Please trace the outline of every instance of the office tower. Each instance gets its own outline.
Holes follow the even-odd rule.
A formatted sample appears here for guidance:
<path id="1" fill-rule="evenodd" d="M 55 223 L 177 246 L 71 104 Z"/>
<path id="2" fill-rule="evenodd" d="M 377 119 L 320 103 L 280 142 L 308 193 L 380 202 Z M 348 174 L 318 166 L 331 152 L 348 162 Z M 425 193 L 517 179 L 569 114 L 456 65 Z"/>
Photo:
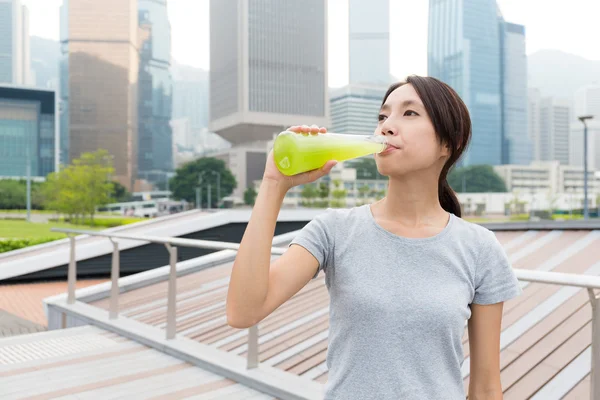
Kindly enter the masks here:
<path id="1" fill-rule="evenodd" d="M 588 120 L 586 123 L 588 128 L 587 137 L 588 159 L 588 170 L 600 170 L 600 121 Z M 569 150 L 570 152 L 569 165 L 574 166 L 583 167 L 584 153 L 584 146 L 583 142 L 584 136 L 584 125 L 579 121 L 571 122 L 570 130 L 571 129 L 570 135 L 571 134 Z"/>
<path id="2" fill-rule="evenodd" d="M 389 0 L 349 0 L 349 84 L 364 84 L 389 85 L 391 80 L 390 71 L 389 8 Z"/>
<path id="3" fill-rule="evenodd" d="M 575 92 L 575 108 L 573 117 L 575 118 L 586 115 L 592 115 L 596 121 L 600 121 L 600 85 L 598 84 L 584 86 Z"/>
<path id="4" fill-rule="evenodd" d="M 104 0 L 100 2 L 89 0 L 65 0 L 61 9 L 61 63 L 60 67 L 61 125 L 61 162 L 69 162 L 85 152 L 93 152 L 103 147 L 112 155 L 116 179 L 130 190 L 137 175 L 138 117 L 138 76 L 139 72 L 138 37 L 138 12 L 136 0 Z"/>
<path id="5" fill-rule="evenodd" d="M 171 29 L 168 17 L 167 4 L 166 0 L 138 0 L 139 44 L 140 59 L 139 68 L 138 97 L 138 177 L 153 183 L 164 182 L 167 173 L 173 171 L 173 152 L 166 149 L 172 149 L 173 143 L 172 130 L 170 124 L 172 113 L 172 79 L 170 70 L 171 62 Z"/>
<path id="6" fill-rule="evenodd" d="M 569 165 L 570 149 L 570 116 L 571 112 L 567 101 L 563 100 L 559 100 L 551 97 L 541 98 L 539 111 L 540 125 L 539 137 L 538 141 L 540 161 L 558 161 L 563 165 Z"/>
<path id="7" fill-rule="evenodd" d="M 360 134 L 368 135 L 373 134 L 378 123 L 378 116 L 384 94 L 386 93 L 387 87 L 383 86 L 365 85 L 355 85 L 351 84 L 343 87 L 331 90 L 330 95 L 331 131 L 337 133 Z"/>
<path id="8" fill-rule="evenodd" d="M 502 54 L 502 105 L 502 129 L 503 133 L 502 164 L 510 164 L 529 165 L 533 158 L 532 144 L 528 132 L 528 125 L 527 110 L 528 104 L 527 71 L 527 59 L 525 49 L 525 26 L 505 22 L 501 22 Z"/>
<path id="9" fill-rule="evenodd" d="M 0 83 L 11 83 L 17 85 L 29 85 L 33 84 L 30 66 L 30 47 L 29 24 L 29 12 L 27 8 L 21 4 L 21 0 L 0 0 Z"/>
<path id="10" fill-rule="evenodd" d="M 329 108 L 327 84 L 327 6 L 325 0 L 283 1 L 277 0 L 257 0 L 249 1 L 227 0 L 210 0 L 210 88 L 209 129 L 235 145 L 247 142 L 268 140 L 288 126 L 298 124 L 328 125 Z"/>
<path id="11" fill-rule="evenodd" d="M 178 127 L 181 128 L 182 121 L 186 121 L 185 126 L 186 131 L 185 140 L 179 140 L 178 143 L 181 148 L 192 149 L 200 144 L 206 135 L 204 135 L 209 123 L 208 117 L 209 103 L 208 91 L 209 77 L 208 71 L 193 67 L 174 64 L 172 68 L 173 84 L 173 103 L 172 120 L 178 121 Z"/>
<path id="12" fill-rule="evenodd" d="M 521 54 L 524 40 L 524 34 L 517 25 L 505 23 L 495 0 L 429 0 L 428 74 L 447 83 L 455 89 L 466 103 L 471 115 L 473 131 L 471 145 L 462 161 L 462 165 L 483 164 L 499 165 L 503 160 L 503 147 L 507 158 L 510 158 L 510 149 L 518 147 L 517 133 L 512 131 L 504 132 L 504 124 L 509 129 L 519 126 L 518 130 L 523 131 L 524 127 L 522 112 L 526 101 Z M 508 95 L 506 107 L 515 106 L 516 110 L 508 110 L 504 105 L 504 95 Z M 511 122 L 503 124 L 503 114 L 507 116 Z M 516 159 L 525 158 L 522 154 L 515 154 Z M 502 74 L 505 68 L 508 76 Z M 517 60 L 511 60 L 515 55 Z"/>
<path id="13" fill-rule="evenodd" d="M 57 145 L 55 123 L 55 91 L 45 90 L 28 87 L 0 84 L 0 177 L 25 177 L 27 173 L 27 163 L 29 163 L 31 176 L 43 177 L 56 170 Z"/>
<path id="14" fill-rule="evenodd" d="M 533 161 L 541 161 L 540 134 L 540 118 L 541 94 L 539 89 L 535 88 L 528 88 L 528 103 L 527 107 L 528 123 L 528 135 L 532 144 L 532 155 Z"/>

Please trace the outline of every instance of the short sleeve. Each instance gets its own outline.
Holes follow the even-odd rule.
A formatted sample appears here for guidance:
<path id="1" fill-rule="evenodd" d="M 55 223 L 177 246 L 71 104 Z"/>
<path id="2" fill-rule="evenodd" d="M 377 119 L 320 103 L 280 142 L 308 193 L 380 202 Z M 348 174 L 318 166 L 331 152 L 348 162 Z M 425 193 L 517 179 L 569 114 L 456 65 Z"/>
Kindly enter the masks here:
<path id="1" fill-rule="evenodd" d="M 314 218 L 305 226 L 300 231 L 290 244 L 290 246 L 295 244 L 304 248 L 312 254 L 317 260 L 320 265 L 313 278 L 314 280 L 322 270 L 327 274 L 327 267 L 332 261 L 334 244 L 333 233 L 335 222 L 335 210 L 329 209 L 325 212 L 318 215 Z"/>
<path id="2" fill-rule="evenodd" d="M 494 234 L 489 230 L 482 244 L 476 268 L 475 279 L 475 293 L 472 303 L 485 305 L 503 302 L 518 296 L 522 293 L 522 289 L 511 266 L 509 259 L 504 249 Z"/>

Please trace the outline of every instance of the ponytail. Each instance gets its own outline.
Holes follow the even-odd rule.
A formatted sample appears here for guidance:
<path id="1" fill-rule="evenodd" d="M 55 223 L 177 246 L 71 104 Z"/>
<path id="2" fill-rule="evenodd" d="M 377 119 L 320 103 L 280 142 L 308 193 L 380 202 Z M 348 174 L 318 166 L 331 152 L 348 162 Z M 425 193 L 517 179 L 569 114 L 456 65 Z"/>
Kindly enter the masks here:
<path id="1" fill-rule="evenodd" d="M 462 217 L 461 207 L 460 203 L 455 193 L 450 186 L 446 178 L 440 177 L 439 190 L 439 200 L 441 205 L 444 210 L 457 216 L 458 217 Z"/>

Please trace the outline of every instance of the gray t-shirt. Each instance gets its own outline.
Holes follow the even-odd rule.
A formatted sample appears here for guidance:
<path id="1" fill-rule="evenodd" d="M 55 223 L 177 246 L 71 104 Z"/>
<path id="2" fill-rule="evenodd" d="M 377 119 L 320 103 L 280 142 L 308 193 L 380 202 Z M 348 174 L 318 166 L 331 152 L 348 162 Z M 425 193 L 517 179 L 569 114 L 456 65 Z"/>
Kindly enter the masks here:
<path id="1" fill-rule="evenodd" d="M 319 261 L 319 272 L 323 269 L 330 298 L 330 318 L 327 363 L 329 370 L 324 399 L 375 399 L 380 400 L 445 399 L 456 400 L 465 398 L 461 367 L 464 359 L 462 341 L 466 321 L 471 315 L 470 304 L 491 304 L 508 300 L 522 293 L 503 248 L 490 230 L 450 214 L 450 221 L 441 233 L 429 238 L 406 238 L 391 233 L 376 223 L 369 205 L 349 209 L 329 210 L 319 215 L 303 228 L 292 242 L 307 249 Z"/>

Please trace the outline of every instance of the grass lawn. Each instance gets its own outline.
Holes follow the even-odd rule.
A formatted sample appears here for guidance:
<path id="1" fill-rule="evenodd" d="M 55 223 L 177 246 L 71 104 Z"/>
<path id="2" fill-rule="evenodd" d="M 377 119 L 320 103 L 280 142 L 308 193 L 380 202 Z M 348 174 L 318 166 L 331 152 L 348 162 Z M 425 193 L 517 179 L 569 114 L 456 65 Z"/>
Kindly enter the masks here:
<path id="1" fill-rule="evenodd" d="M 9 238 L 27 238 L 31 239 L 36 238 L 63 238 L 67 236 L 64 234 L 50 231 L 51 228 L 66 228 L 88 230 L 100 230 L 104 228 L 100 227 L 94 227 L 73 225 L 66 223 L 30 223 L 25 221 L 15 220 L 0 220 L 0 238 L 6 239 Z"/>

